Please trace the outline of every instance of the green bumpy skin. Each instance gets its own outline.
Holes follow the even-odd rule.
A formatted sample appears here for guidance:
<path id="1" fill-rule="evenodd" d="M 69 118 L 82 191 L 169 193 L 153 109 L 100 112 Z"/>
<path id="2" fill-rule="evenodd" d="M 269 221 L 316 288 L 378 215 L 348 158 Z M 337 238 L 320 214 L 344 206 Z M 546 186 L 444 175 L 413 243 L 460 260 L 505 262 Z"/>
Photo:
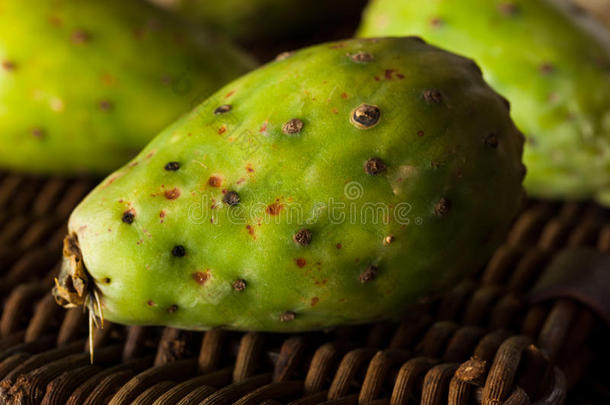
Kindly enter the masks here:
<path id="1" fill-rule="evenodd" d="M 529 170 L 524 185 L 529 194 L 536 197 L 574 199 L 595 198 L 604 205 L 610 205 L 610 37 L 607 31 L 585 16 L 572 13 L 561 6 L 565 2 L 538 0 L 374 0 L 365 13 L 359 36 L 400 35 L 419 35 L 433 44 L 472 58 L 480 64 L 486 78 L 494 88 L 509 99 L 513 106 L 512 117 L 527 139 L 523 160 Z"/>
<path id="2" fill-rule="evenodd" d="M 139 0 L 56 0 L 0 0 L 0 167 L 30 172 L 68 174 L 85 172 L 106 175 L 125 164 L 161 130 L 226 83 L 254 67 L 253 62 L 230 44 L 212 37 L 164 11 Z"/>
<path id="3" fill-rule="evenodd" d="M 239 330 L 300 331 L 398 317 L 419 299 L 439 291 L 481 267 L 502 239 L 522 200 L 524 167 L 521 161 L 523 138 L 510 119 L 507 102 L 485 83 L 475 62 L 430 46 L 417 38 L 389 38 L 370 40 L 352 40 L 320 45 L 286 55 L 231 83 L 159 135 L 134 160 L 101 183 L 75 210 L 68 225 L 73 238 L 78 240 L 84 265 L 101 299 L 104 318 L 123 324 L 167 325 L 188 329 L 226 328 Z"/>

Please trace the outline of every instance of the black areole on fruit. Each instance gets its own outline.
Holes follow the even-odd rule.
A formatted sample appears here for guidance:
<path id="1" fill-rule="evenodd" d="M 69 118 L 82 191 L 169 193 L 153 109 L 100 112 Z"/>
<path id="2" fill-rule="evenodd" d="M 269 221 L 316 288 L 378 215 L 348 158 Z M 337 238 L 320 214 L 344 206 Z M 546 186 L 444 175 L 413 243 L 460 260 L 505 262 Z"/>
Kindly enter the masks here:
<path id="1" fill-rule="evenodd" d="M 225 194 L 222 201 L 230 206 L 234 206 L 240 203 L 240 198 L 237 192 L 233 191 L 230 191 Z"/>
<path id="2" fill-rule="evenodd" d="M 135 214 L 131 211 L 126 211 L 125 213 L 124 211 L 122 218 L 122 222 L 126 223 L 126 224 L 130 225 L 134 222 L 135 216 Z"/>
<path id="3" fill-rule="evenodd" d="M 214 114 L 217 115 L 223 114 L 228 112 L 231 111 L 232 107 L 231 105 L 226 104 L 218 107 L 214 110 Z"/>
<path id="4" fill-rule="evenodd" d="M 174 257 L 184 257 L 186 253 L 184 246 L 180 245 L 175 245 L 171 252 Z"/>
<path id="5" fill-rule="evenodd" d="M 386 171 L 386 166 L 384 162 L 379 158 L 370 158 L 365 164 L 364 168 L 366 173 L 370 175 L 377 175 L 382 173 Z"/>
<path id="6" fill-rule="evenodd" d="M 365 129 L 370 128 L 376 125 L 380 118 L 381 112 L 377 106 L 365 104 L 360 104 L 352 113 L 350 120 L 352 124 L 361 129 Z"/>
<path id="7" fill-rule="evenodd" d="M 165 170 L 168 171 L 175 171 L 179 170 L 180 166 L 179 162 L 172 161 L 172 162 L 167 163 L 165 166 Z"/>
<path id="8" fill-rule="evenodd" d="M 312 240 L 312 232 L 308 229 L 300 229 L 293 237 L 294 242 L 302 246 L 305 246 L 310 244 Z"/>

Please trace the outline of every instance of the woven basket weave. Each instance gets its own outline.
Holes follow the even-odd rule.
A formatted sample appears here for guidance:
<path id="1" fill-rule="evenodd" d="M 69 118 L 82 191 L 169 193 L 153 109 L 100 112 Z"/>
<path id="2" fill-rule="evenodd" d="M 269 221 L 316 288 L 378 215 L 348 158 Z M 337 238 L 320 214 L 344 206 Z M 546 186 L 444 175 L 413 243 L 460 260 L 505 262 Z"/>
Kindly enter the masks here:
<path id="1" fill-rule="evenodd" d="M 55 304 L 49 292 L 58 269 L 65 223 L 71 210 L 95 183 L 86 179 L 40 179 L 0 173 L 0 296 L 2 301 L 0 324 L 0 403 L 13 404 L 254 404 L 512 404 L 562 404 L 570 388 L 576 387 L 572 398 L 585 390 L 592 403 L 610 403 L 606 376 L 591 378 L 592 365 L 608 345 L 608 330 L 591 311 L 576 301 L 562 298 L 531 305 L 525 295 L 542 275 L 554 252 L 573 246 L 593 246 L 610 253 L 610 212 L 592 204 L 529 202 L 506 239 L 482 272 L 438 299 L 422 304 L 400 323 L 385 323 L 294 335 L 226 332 L 217 329 L 203 334 L 167 328 L 130 327 L 108 324 L 94 334 L 96 364 L 88 364 L 86 318 L 80 309 L 64 310 Z"/>

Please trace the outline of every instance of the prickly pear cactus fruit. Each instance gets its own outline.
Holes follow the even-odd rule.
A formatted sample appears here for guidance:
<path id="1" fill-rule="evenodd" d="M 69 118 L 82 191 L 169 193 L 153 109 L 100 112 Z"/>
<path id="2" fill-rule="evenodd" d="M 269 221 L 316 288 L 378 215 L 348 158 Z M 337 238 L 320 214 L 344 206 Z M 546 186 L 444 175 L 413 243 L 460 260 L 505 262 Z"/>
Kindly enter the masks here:
<path id="1" fill-rule="evenodd" d="M 368 8 L 359 33 L 363 36 L 418 34 L 430 42 L 475 59 L 481 65 L 485 77 L 495 89 L 508 98 L 513 105 L 512 118 L 527 137 L 524 159 L 528 172 L 524 185 L 530 195 L 542 197 L 579 199 L 592 197 L 605 204 L 610 204 L 610 46 L 610 34 L 584 14 L 577 14 L 561 0 L 466 0 L 462 1 L 426 0 L 374 0 Z"/>
<path id="2" fill-rule="evenodd" d="M 253 65 L 249 59 L 230 45 L 189 26 L 166 12 L 139 0 L 90 0 L 85 2 L 73 0 L 11 0 L 0 2 L 0 167 L 32 172 L 57 173 L 85 172 L 107 174 L 125 164 L 161 130 L 225 83 L 249 70 Z"/>
<path id="3" fill-rule="evenodd" d="M 522 199 L 522 136 L 510 120 L 507 102 L 486 85 L 475 62 L 427 45 L 417 38 L 389 38 L 328 43 L 286 55 L 228 85 L 162 133 L 131 162 L 101 183 L 72 213 L 65 250 L 65 264 L 54 294 L 62 305 L 88 304 L 97 312 L 96 295 L 106 318 L 119 323 L 167 325 L 189 329 L 218 327 L 272 331 L 300 331 L 400 316 L 418 299 L 438 291 L 481 267 L 501 240 Z"/>

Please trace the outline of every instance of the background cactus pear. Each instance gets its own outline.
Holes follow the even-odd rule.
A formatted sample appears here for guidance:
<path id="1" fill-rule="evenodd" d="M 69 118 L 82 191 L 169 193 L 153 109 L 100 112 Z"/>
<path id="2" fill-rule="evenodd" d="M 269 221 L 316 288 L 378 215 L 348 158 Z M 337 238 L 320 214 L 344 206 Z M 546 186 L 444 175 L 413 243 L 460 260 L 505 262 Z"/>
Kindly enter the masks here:
<path id="1" fill-rule="evenodd" d="M 100 297 L 104 317 L 118 323 L 168 325 L 188 329 L 224 328 L 275 331 L 298 331 L 398 317 L 416 301 L 479 269 L 499 242 L 522 201 L 524 168 L 521 162 L 523 138 L 510 119 L 507 102 L 486 85 L 475 62 L 428 45 L 418 38 L 357 39 L 324 44 L 289 54 L 227 85 L 190 113 L 162 132 L 130 163 L 106 179 L 72 213 L 64 253 L 67 260 L 54 292 L 59 304 L 82 304 L 93 290 Z"/>
<path id="2" fill-rule="evenodd" d="M 360 36 L 399 35 L 419 35 L 432 43 L 475 59 L 481 66 L 487 80 L 513 104 L 512 117 L 528 139 L 524 153 L 524 161 L 529 170 L 524 185 L 531 196 L 550 198 L 597 198 L 601 203 L 610 204 L 610 171 L 608 151 L 610 147 L 610 36 L 604 28 L 585 15 L 574 13 L 566 1 L 520 0 L 467 0 L 458 2 L 437 0 L 374 0 L 368 8 L 360 32 Z"/>
<path id="3" fill-rule="evenodd" d="M 85 172 L 107 174 L 125 163 L 150 141 L 151 137 L 224 84 L 254 66 L 253 62 L 230 44 L 187 25 L 183 21 L 156 7 L 139 0 L 56 0 L 10 0 L 0 4 L 0 166 L 24 171 L 63 173 Z"/>

